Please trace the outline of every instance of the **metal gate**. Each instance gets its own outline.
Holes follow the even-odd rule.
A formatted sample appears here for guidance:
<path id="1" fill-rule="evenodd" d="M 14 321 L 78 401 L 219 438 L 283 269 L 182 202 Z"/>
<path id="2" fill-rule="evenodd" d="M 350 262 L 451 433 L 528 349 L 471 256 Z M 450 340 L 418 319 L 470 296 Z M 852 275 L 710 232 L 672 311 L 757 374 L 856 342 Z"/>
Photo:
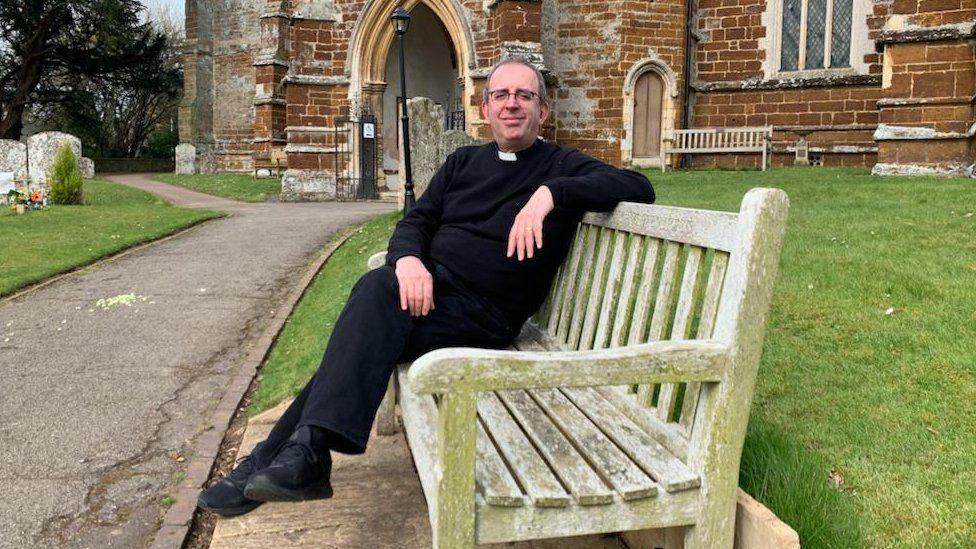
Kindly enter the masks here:
<path id="1" fill-rule="evenodd" d="M 377 144 L 376 117 L 365 107 L 352 112 L 349 117 L 337 117 L 334 132 L 336 186 L 336 198 L 341 200 L 378 199 L 377 182 Z"/>

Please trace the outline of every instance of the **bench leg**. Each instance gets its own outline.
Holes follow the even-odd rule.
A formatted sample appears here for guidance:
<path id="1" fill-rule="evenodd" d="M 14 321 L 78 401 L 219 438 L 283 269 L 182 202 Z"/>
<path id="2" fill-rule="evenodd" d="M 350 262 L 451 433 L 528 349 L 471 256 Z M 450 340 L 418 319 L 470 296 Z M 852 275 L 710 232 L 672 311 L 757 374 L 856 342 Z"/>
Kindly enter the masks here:
<path id="1" fill-rule="evenodd" d="M 377 428 L 377 434 L 385 436 L 394 435 L 399 431 L 396 418 L 395 406 L 396 404 L 396 386 L 395 382 L 396 374 L 396 370 L 390 378 L 387 391 L 383 399 L 377 412 L 376 422 Z"/>
<path id="2" fill-rule="evenodd" d="M 703 507 L 702 513 L 697 524 L 686 528 L 684 534 L 684 549 L 733 549 L 734 543 L 736 503 L 734 497 L 731 501 L 723 497 L 720 501 L 707 501 Z"/>
<path id="3" fill-rule="evenodd" d="M 471 392 L 444 393 L 439 407 L 437 423 L 438 451 L 437 466 L 440 477 L 436 499 L 436 520 L 433 526 L 433 548 L 438 549 L 475 549 L 475 472 L 477 420 L 476 409 L 476 394 Z"/>

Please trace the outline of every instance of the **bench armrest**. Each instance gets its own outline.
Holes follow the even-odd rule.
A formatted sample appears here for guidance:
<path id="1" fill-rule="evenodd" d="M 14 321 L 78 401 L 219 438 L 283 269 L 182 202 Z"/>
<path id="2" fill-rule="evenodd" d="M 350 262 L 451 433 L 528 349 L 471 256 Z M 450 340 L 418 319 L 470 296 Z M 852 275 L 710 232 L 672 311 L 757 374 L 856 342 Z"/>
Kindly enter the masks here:
<path id="1" fill-rule="evenodd" d="M 435 350 L 420 357 L 409 368 L 410 383 L 416 393 L 447 393 L 459 391 L 483 391 L 574 386 L 590 386 L 699 381 L 704 382 L 718 382 L 726 369 L 730 351 L 727 345 L 711 340 L 678 340 L 655 342 L 603 350 L 541 352 L 507 351 L 470 348 L 451 348 Z"/>

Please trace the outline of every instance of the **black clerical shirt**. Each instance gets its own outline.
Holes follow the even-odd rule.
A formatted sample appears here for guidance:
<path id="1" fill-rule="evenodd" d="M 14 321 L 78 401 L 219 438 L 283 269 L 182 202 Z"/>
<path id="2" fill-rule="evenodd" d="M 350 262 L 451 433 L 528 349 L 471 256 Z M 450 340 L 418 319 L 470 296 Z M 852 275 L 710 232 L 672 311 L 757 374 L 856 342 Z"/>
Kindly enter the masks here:
<path id="1" fill-rule="evenodd" d="M 495 304 L 516 330 L 537 310 L 545 299 L 559 266 L 567 255 L 576 228 L 585 211 L 610 211 L 621 201 L 652 203 L 655 197 L 653 187 L 645 176 L 634 171 L 615 168 L 572 149 L 538 139 L 529 148 L 515 153 L 515 160 L 501 160 L 496 142 L 459 148 L 447 158 L 411 211 L 398 223 L 389 243 L 386 263 L 394 267 L 399 258 L 409 255 L 417 256 L 429 266 L 431 260 L 444 266 L 467 287 Z M 543 247 L 534 251 L 534 257 L 519 261 L 516 254 L 507 258 L 508 237 L 515 218 L 536 190 L 545 184 L 553 194 L 554 208 L 543 221 Z"/>

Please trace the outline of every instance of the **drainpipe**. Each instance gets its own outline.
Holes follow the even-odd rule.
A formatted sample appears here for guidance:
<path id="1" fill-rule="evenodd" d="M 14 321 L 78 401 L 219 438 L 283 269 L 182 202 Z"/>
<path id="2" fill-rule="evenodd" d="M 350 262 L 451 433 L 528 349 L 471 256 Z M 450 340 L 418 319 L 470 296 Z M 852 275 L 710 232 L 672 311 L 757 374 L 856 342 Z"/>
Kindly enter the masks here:
<path id="1" fill-rule="evenodd" d="M 682 106 L 682 116 L 685 129 L 690 129 L 692 121 L 691 97 L 692 91 L 691 81 L 692 75 L 692 68 L 694 61 L 694 35 L 693 24 L 695 12 L 695 0 L 686 0 L 686 34 L 685 55 L 684 78 L 684 90 Z M 688 159 L 688 155 L 681 155 L 680 160 L 680 167 L 687 167 Z"/>

